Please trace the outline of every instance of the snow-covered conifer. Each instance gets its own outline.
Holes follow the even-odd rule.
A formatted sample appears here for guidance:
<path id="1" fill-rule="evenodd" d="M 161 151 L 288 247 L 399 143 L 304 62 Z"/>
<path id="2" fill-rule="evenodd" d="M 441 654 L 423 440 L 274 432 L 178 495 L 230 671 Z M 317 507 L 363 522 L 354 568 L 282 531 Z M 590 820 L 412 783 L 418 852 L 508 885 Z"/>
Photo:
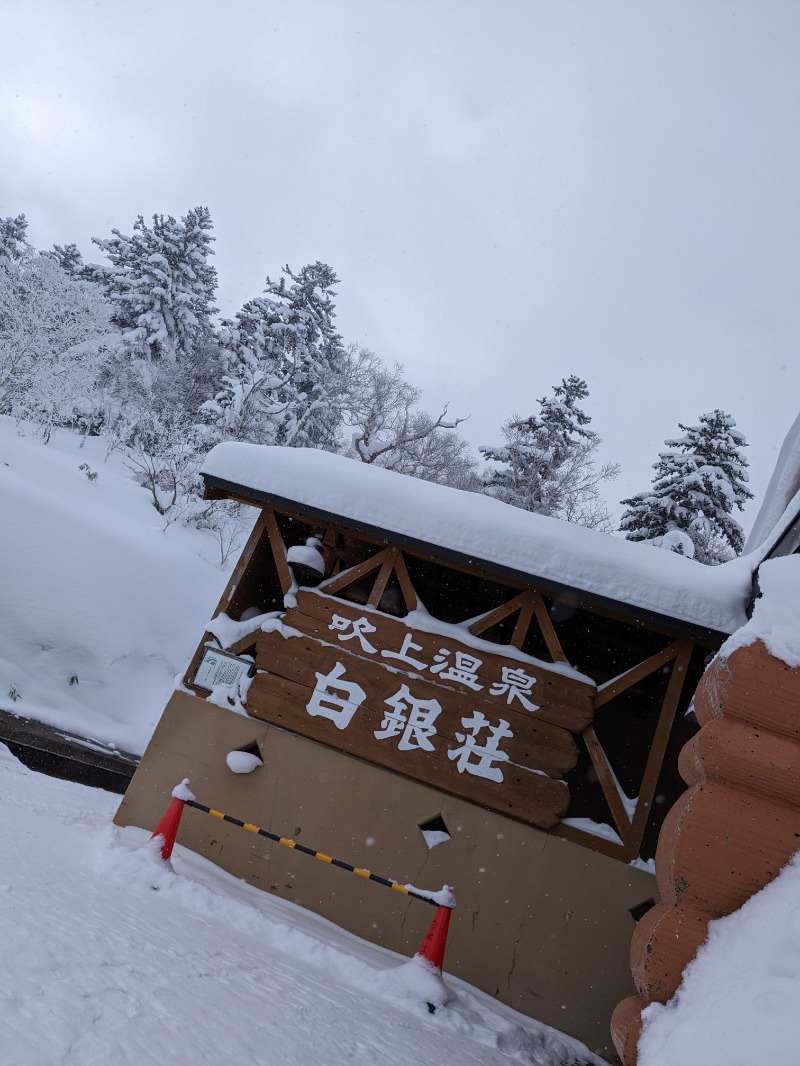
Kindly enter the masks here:
<path id="1" fill-rule="evenodd" d="M 27 241 L 27 221 L 24 213 L 14 217 L 0 218 L 0 259 L 17 260 L 29 253 L 30 247 Z"/>
<path id="2" fill-rule="evenodd" d="M 195 340 L 216 310 L 213 303 L 217 277 L 215 268 L 210 265 L 212 222 L 207 208 L 199 207 L 189 211 L 179 222 L 172 216 L 154 215 L 152 227 L 147 226 L 142 216 L 137 217 L 131 237 L 115 229 L 111 238 L 94 240 L 111 262 L 111 267 L 93 267 L 94 276 L 102 282 L 113 308 L 114 322 L 121 331 L 124 348 L 134 357 L 148 362 L 165 361 L 174 363 L 183 357 L 191 357 Z"/>
<path id="3" fill-rule="evenodd" d="M 63 270 L 71 276 L 78 277 L 84 276 L 86 269 L 81 253 L 76 244 L 71 243 L 64 245 L 54 244 L 51 251 L 48 254 L 57 261 Z"/>
<path id="4" fill-rule="evenodd" d="M 594 528 L 608 528 L 609 516 L 600 493 L 601 483 L 617 476 L 618 468 L 615 464 L 596 465 L 595 459 L 600 440 L 595 432 L 587 428 L 591 419 L 577 403 L 589 397 L 586 382 L 574 374 L 553 388 L 553 395 L 539 401 L 540 413 L 524 418 L 513 416 L 503 426 L 505 445 L 480 447 L 484 458 L 503 465 L 490 471 L 486 479 L 486 492 L 504 501 L 530 511 L 563 519 Z"/>
<path id="5" fill-rule="evenodd" d="M 655 542 L 681 554 L 692 554 L 683 540 L 677 542 L 669 536 L 675 530 L 687 535 L 694 547 L 693 556 L 700 562 L 714 565 L 741 553 L 744 540 L 742 529 L 732 513 L 735 506 L 739 511 L 752 496 L 747 486 L 747 461 L 742 452 L 747 445 L 744 435 L 735 428 L 736 423 L 729 414 L 717 409 L 700 416 L 698 426 L 678 425 L 684 436 L 664 441 L 669 450 L 659 453 L 651 490 L 622 501 L 628 509 L 621 518 L 620 529 L 629 540 Z"/>
<path id="6" fill-rule="evenodd" d="M 105 368 L 106 427 L 114 447 L 124 450 L 141 483 L 150 491 L 154 505 L 169 521 L 191 513 L 197 466 L 208 442 L 206 428 L 199 424 L 198 411 L 220 374 L 219 346 L 211 321 L 217 274 L 210 262 L 212 221 L 207 207 L 197 207 L 177 221 L 173 216 L 155 215 L 151 227 L 139 216 L 129 237 L 114 229 L 111 239 L 94 239 L 112 265 L 87 267 L 82 270 L 102 282 L 121 338 Z"/>
<path id="7" fill-rule="evenodd" d="M 336 275 L 330 267 L 318 261 L 293 274 L 288 265 L 277 282 L 267 277 L 264 295 L 248 302 L 231 321 L 223 322 L 220 334 L 224 348 L 225 364 L 221 385 L 213 400 L 204 405 L 204 412 L 225 437 L 264 443 L 335 449 L 341 420 L 340 379 L 344 350 L 341 338 L 333 327 Z"/>

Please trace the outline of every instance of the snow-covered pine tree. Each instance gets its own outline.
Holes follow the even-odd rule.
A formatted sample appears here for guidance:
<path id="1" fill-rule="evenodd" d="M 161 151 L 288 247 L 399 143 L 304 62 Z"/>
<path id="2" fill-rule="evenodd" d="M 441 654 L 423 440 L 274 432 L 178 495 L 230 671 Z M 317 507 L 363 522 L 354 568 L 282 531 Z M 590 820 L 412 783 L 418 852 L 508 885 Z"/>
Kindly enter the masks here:
<path id="1" fill-rule="evenodd" d="M 484 458 L 504 465 L 491 471 L 486 478 L 486 492 L 517 507 L 599 529 L 608 529 L 609 515 L 600 492 L 601 483 L 617 476 L 617 464 L 596 465 L 595 459 L 600 440 L 595 432 L 587 428 L 591 419 L 577 403 L 589 397 L 586 381 L 572 374 L 553 389 L 553 395 L 539 400 L 540 412 L 527 418 L 511 417 L 503 427 L 505 445 L 480 447 Z"/>
<path id="2" fill-rule="evenodd" d="M 107 365 L 104 377 L 107 411 L 107 427 L 115 446 L 125 451 L 142 484 L 150 490 L 155 507 L 169 520 L 188 515 L 200 454 L 205 446 L 205 433 L 196 413 L 220 372 L 219 346 L 211 322 L 217 275 L 210 263 L 212 222 L 207 207 L 196 207 L 178 221 L 173 216 L 155 215 L 151 227 L 139 216 L 129 237 L 114 229 L 112 239 L 92 239 L 106 254 L 112 265 L 86 268 L 104 287 L 113 309 L 113 320 L 120 332 L 120 341 Z"/>
<path id="3" fill-rule="evenodd" d="M 718 409 L 700 416 L 698 426 L 678 425 L 684 436 L 664 441 L 669 450 L 659 453 L 651 490 L 622 501 L 627 508 L 620 522 L 620 529 L 629 540 L 654 542 L 709 565 L 717 564 L 740 554 L 744 541 L 742 528 L 732 515 L 734 507 L 742 511 L 745 501 L 753 497 L 748 488 L 747 461 L 742 452 L 747 443 L 732 417 Z"/>
<path id="4" fill-rule="evenodd" d="M 172 216 L 154 215 L 152 228 L 146 225 L 142 216 L 137 217 L 131 237 L 113 229 L 111 239 L 92 238 L 111 261 L 112 267 L 93 267 L 94 276 L 101 281 L 114 310 L 114 322 L 121 330 L 124 349 L 134 358 L 150 362 L 165 361 L 174 363 L 182 357 L 191 357 L 195 340 L 207 327 L 216 309 L 213 305 L 217 276 L 215 268 L 210 265 L 212 221 L 207 207 L 196 207 L 178 221 Z"/>
<path id="5" fill-rule="evenodd" d="M 342 338 L 334 328 L 335 311 L 333 286 L 340 280 L 327 264 L 318 261 L 303 267 L 296 276 L 286 265 L 283 276 L 276 284 L 267 278 L 266 296 L 276 305 L 279 343 L 288 382 L 278 393 L 289 404 L 277 442 L 300 446 L 336 450 L 341 411 L 338 385 L 344 353 Z M 286 277 L 291 278 L 291 284 L 286 286 Z"/>
<path id="6" fill-rule="evenodd" d="M 663 501 L 655 491 L 651 489 L 620 501 L 627 508 L 621 519 L 619 528 L 630 541 L 652 541 L 663 536 L 669 531 L 670 514 L 668 501 Z M 660 460 L 652 466 L 656 472 L 654 483 L 667 473 L 667 465 Z"/>
<path id="7" fill-rule="evenodd" d="M 55 259 L 64 271 L 72 277 L 83 277 L 86 269 L 81 252 L 75 243 L 70 243 L 65 245 L 54 244 L 51 251 L 48 254 Z"/>
<path id="8" fill-rule="evenodd" d="M 260 443 L 335 449 L 341 416 L 339 383 L 344 352 L 342 340 L 333 327 L 336 275 L 330 267 L 317 261 L 294 274 L 287 265 L 280 280 L 266 279 L 265 295 L 248 302 L 237 314 L 234 321 L 224 321 L 220 333 L 224 349 L 224 371 L 220 387 L 213 400 L 203 405 L 204 413 L 224 437 Z"/>
<path id="9" fill-rule="evenodd" d="M 26 235 L 27 231 L 27 221 L 24 213 L 14 217 L 0 218 L 0 259 L 19 260 L 31 251 Z"/>

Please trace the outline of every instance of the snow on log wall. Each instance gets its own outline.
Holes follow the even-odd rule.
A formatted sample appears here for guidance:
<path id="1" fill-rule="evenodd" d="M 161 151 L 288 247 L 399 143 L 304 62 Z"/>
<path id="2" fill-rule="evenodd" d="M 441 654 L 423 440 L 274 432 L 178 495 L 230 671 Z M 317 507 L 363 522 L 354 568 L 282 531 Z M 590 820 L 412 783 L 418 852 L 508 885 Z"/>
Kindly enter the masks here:
<path id="1" fill-rule="evenodd" d="M 688 790 L 670 812 L 661 831 L 656 858 L 657 879 L 661 900 L 638 924 L 631 944 L 631 968 L 638 995 L 620 1002 L 612 1018 L 612 1037 L 624 1066 L 635 1066 L 643 1007 L 654 1001 L 665 1003 L 676 993 L 684 969 L 705 939 L 709 921 L 731 913 L 774 878 L 800 847 L 800 669 L 770 654 L 761 639 L 715 658 L 702 678 L 695 697 L 695 710 L 702 729 L 682 750 L 679 765 Z"/>

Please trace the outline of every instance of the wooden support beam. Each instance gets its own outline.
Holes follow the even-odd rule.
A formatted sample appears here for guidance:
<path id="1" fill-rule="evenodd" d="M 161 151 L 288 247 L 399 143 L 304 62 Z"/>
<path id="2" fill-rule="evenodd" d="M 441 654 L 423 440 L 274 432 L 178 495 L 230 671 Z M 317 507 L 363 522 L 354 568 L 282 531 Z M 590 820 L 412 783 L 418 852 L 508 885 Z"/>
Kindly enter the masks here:
<path id="1" fill-rule="evenodd" d="M 538 624 L 549 653 L 554 661 L 569 662 L 561 645 L 554 626 L 543 599 L 540 593 L 534 591 L 531 594 Z"/>
<path id="2" fill-rule="evenodd" d="M 469 631 L 475 635 L 480 635 L 519 611 L 518 617 L 510 643 L 517 648 L 521 648 L 527 635 L 534 613 L 543 639 L 553 661 L 569 662 L 561 645 L 541 594 L 533 590 L 528 590 L 515 596 L 510 600 L 470 624 Z"/>
<path id="3" fill-rule="evenodd" d="M 624 844 L 588 833 L 584 830 L 566 824 L 562 821 L 556 826 L 550 829 L 549 833 L 621 861 L 626 861 L 635 856 L 629 856 L 629 850 Z"/>
<path id="4" fill-rule="evenodd" d="M 594 703 L 596 710 L 613 699 L 645 677 L 667 664 L 677 656 L 686 642 L 680 640 L 674 642 L 664 649 L 638 664 L 631 669 L 608 682 L 598 687 Z"/>
<path id="5" fill-rule="evenodd" d="M 239 585 L 267 529 L 269 518 L 274 522 L 274 515 L 265 507 L 261 512 L 250 535 L 243 551 L 231 574 L 231 576 L 214 613 L 214 618 L 227 611 Z M 217 640 L 207 630 L 203 635 L 184 675 L 184 684 L 190 687 L 190 680 L 193 676 L 200 662 L 207 643 L 212 640 Z"/>
<path id="6" fill-rule="evenodd" d="M 582 735 L 594 767 L 597 773 L 599 782 L 620 836 L 626 841 L 631 828 L 631 823 L 621 799 L 617 782 L 601 744 L 593 727 L 589 726 Z"/>
<path id="7" fill-rule="evenodd" d="M 529 593 L 524 592 L 514 597 L 510 600 L 475 620 L 469 627 L 469 632 L 477 636 L 487 631 L 499 623 L 522 609 L 523 604 Z"/>
<path id="8" fill-rule="evenodd" d="M 519 649 L 522 649 L 534 612 L 535 607 L 530 594 L 523 597 L 523 601 L 510 643 Z"/>
<path id="9" fill-rule="evenodd" d="M 668 663 L 674 662 L 640 785 L 637 805 L 632 819 L 628 818 L 609 762 L 592 725 L 587 726 L 582 734 L 615 825 L 623 841 L 622 845 L 610 842 L 574 827 L 560 825 L 551 832 L 623 861 L 630 861 L 638 856 L 650 813 L 680 697 L 693 650 L 693 642 L 685 638 L 675 642 L 600 688 L 595 699 L 595 710 Z"/>
<path id="10" fill-rule="evenodd" d="M 226 650 L 235 655 L 242 655 L 250 649 L 255 647 L 259 636 L 261 632 L 260 628 L 249 633 L 231 645 Z"/>
<path id="11" fill-rule="evenodd" d="M 665 696 L 641 784 L 638 804 L 633 818 L 628 843 L 635 857 L 638 852 L 651 810 L 652 803 L 683 686 L 686 678 L 693 648 L 692 642 L 688 640 L 678 641 L 679 647 L 673 665 Z"/>
<path id="12" fill-rule="evenodd" d="M 391 550 L 395 557 L 394 570 L 404 598 L 406 607 L 409 612 L 416 610 L 418 606 L 418 598 L 409 574 L 401 550 L 394 546 Z"/>
<path id="13" fill-rule="evenodd" d="M 284 596 L 290 591 L 294 582 L 287 561 L 286 548 L 278 527 L 274 512 L 270 509 L 265 509 L 264 514 L 266 518 L 266 528 L 282 590 Z"/>
<path id="14" fill-rule="evenodd" d="M 367 606 L 377 609 L 379 603 L 385 591 L 394 568 L 394 561 L 389 550 L 389 556 L 384 562 L 381 567 L 367 601 Z"/>
<path id="15" fill-rule="evenodd" d="M 391 549 L 386 548 L 365 561 L 338 574 L 335 579 L 324 584 L 320 590 L 329 595 L 336 595 L 382 566 L 391 558 Z"/>

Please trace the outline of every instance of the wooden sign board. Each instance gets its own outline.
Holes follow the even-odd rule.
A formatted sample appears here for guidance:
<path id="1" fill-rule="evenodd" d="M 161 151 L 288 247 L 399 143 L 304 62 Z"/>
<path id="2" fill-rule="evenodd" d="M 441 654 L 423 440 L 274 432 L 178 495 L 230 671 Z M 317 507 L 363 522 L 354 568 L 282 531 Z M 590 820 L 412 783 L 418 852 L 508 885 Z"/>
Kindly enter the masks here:
<path id="1" fill-rule="evenodd" d="M 248 692 L 248 713 L 294 732 L 523 821 L 546 828 L 556 824 L 569 805 L 569 790 L 560 778 L 577 763 L 577 748 L 566 722 L 575 730 L 590 722 L 592 686 L 524 661 L 482 651 L 448 637 L 415 630 L 392 618 L 316 593 L 300 592 L 297 607 L 283 614 L 281 631 L 258 635 L 256 665 L 258 672 Z"/>
<path id="2" fill-rule="evenodd" d="M 593 721 L 596 686 L 543 665 L 529 657 L 513 658 L 502 654 L 502 646 L 495 652 L 468 646 L 450 637 L 411 628 L 391 616 L 361 608 L 323 594 L 301 591 L 297 597 L 297 607 L 284 615 L 283 624 L 354 654 L 410 674 L 424 677 L 433 683 L 461 693 L 480 693 L 492 703 L 497 698 L 532 711 L 538 719 L 579 734 Z M 509 690 L 499 691 L 507 684 L 514 685 L 518 693 L 510 697 Z"/>

